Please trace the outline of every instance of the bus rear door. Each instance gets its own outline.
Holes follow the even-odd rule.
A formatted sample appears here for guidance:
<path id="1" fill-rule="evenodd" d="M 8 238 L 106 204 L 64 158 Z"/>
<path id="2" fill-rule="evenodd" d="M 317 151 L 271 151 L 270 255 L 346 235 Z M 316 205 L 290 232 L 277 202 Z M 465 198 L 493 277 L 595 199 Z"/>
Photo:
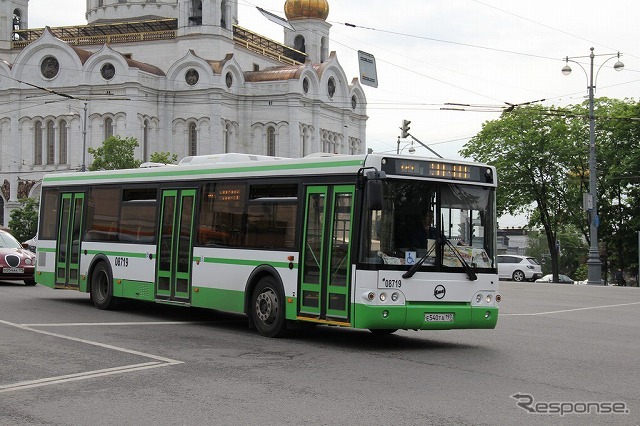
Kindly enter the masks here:
<path id="1" fill-rule="evenodd" d="M 333 322 L 349 325 L 349 298 L 351 283 L 351 273 L 350 262 L 352 243 L 353 210 L 355 187 L 351 185 L 332 185 L 330 186 L 309 186 L 306 191 L 304 232 L 300 258 L 302 262 L 299 304 L 300 319 L 308 318 L 322 322 Z"/>
<path id="2" fill-rule="evenodd" d="M 184 303 L 189 303 L 190 299 L 194 216 L 196 193 L 196 189 L 174 189 L 163 191 L 158 245 L 157 250 L 156 299 Z"/>
<path id="3" fill-rule="evenodd" d="M 81 231 L 83 224 L 83 218 L 85 193 L 63 193 L 61 196 L 61 202 L 56 250 L 56 288 L 79 288 L 80 280 L 80 275 L 79 271 L 80 265 Z"/>

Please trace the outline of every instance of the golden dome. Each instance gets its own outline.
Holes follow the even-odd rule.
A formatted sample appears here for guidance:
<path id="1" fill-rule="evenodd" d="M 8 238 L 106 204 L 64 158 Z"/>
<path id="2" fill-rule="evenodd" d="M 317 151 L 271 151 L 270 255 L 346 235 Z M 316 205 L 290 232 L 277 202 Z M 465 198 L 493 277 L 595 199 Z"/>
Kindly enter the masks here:
<path id="1" fill-rule="evenodd" d="M 329 5 L 327 0 L 286 0 L 284 7 L 285 13 L 288 20 L 305 19 L 319 19 L 326 20 L 329 13 Z"/>

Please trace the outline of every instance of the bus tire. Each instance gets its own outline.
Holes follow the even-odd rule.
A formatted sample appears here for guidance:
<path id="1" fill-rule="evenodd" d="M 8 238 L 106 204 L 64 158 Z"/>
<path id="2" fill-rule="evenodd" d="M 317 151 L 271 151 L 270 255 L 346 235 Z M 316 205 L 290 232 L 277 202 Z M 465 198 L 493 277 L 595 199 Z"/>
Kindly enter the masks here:
<path id="1" fill-rule="evenodd" d="M 285 334 L 286 330 L 285 308 L 283 291 L 276 280 L 271 276 L 266 276 L 259 280 L 253 291 L 250 306 L 253 323 L 260 334 L 267 337 L 279 337 Z"/>
<path id="2" fill-rule="evenodd" d="M 99 262 L 95 267 L 91 275 L 91 280 L 90 284 L 91 288 L 91 299 L 93 303 L 98 309 L 105 310 L 113 308 L 115 304 L 115 298 L 113 295 L 113 282 L 110 269 L 105 262 Z"/>

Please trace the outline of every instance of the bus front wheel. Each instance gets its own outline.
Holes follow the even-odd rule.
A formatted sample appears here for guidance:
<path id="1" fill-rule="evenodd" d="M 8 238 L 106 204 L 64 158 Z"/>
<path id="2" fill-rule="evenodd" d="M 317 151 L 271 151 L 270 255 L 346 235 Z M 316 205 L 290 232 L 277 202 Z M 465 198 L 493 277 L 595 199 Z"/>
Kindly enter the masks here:
<path id="1" fill-rule="evenodd" d="M 104 310 L 111 309 L 115 303 L 115 299 L 113 296 L 113 283 L 111 277 L 111 272 L 104 262 L 100 262 L 94 269 L 91 278 L 91 289 L 90 289 L 92 301 L 97 308 Z"/>
<path id="2" fill-rule="evenodd" d="M 286 331 L 285 309 L 284 304 L 284 297 L 276 280 L 272 277 L 265 277 L 258 282 L 253 292 L 251 302 L 251 315 L 256 328 L 261 335 L 268 337 L 278 337 L 283 335 Z"/>

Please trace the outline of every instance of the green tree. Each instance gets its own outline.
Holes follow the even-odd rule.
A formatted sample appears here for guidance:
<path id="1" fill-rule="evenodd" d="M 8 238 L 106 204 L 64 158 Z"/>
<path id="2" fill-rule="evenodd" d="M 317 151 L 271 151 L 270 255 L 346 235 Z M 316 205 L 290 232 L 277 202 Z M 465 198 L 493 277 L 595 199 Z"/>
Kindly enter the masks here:
<path id="1" fill-rule="evenodd" d="M 637 232 L 640 228 L 640 178 L 638 174 L 640 167 L 640 103 L 629 99 L 622 100 L 605 98 L 599 98 L 594 101 L 596 146 L 598 199 L 598 213 L 600 220 L 598 234 L 600 251 L 603 262 L 603 269 L 612 271 L 620 268 L 637 270 L 638 249 L 637 244 Z M 570 107 L 573 116 L 572 125 L 572 135 L 588 147 L 589 136 L 588 103 Z M 574 202 L 581 204 L 582 192 L 589 192 L 588 155 L 583 161 L 583 165 L 574 167 Z M 590 242 L 589 228 L 590 216 L 582 211 L 570 221 L 581 230 L 585 239 Z"/>
<path id="2" fill-rule="evenodd" d="M 20 199 L 21 206 L 18 208 L 13 210 L 10 215 L 9 226 L 14 236 L 18 241 L 23 242 L 33 237 L 37 233 L 38 215 L 38 201 L 31 198 Z"/>
<path id="3" fill-rule="evenodd" d="M 173 154 L 169 152 L 155 152 L 151 154 L 150 158 L 150 162 L 156 163 L 167 164 L 174 164 L 176 163 L 178 158 L 177 154 Z"/>
<path id="4" fill-rule="evenodd" d="M 551 270 L 556 279 L 559 272 L 558 254 L 555 248 L 559 230 L 573 212 L 580 207 L 573 203 L 568 189 L 571 171 L 584 147 L 578 145 L 576 140 L 570 137 L 570 127 L 567 119 L 551 110 L 540 106 L 526 106 L 502 114 L 500 119 L 484 123 L 481 131 L 468 142 L 460 152 L 463 156 L 496 166 L 499 182 L 497 197 L 498 214 L 509 214 L 529 213 L 531 227 L 540 226 L 545 237 L 551 262 Z"/>
<path id="5" fill-rule="evenodd" d="M 521 107 L 503 115 L 499 119 L 485 123 L 482 130 L 461 151 L 462 155 L 495 165 L 498 170 L 499 184 L 498 193 L 498 213 L 529 213 L 531 228 L 541 227 L 545 237 L 553 273 L 560 270 L 571 276 L 572 265 L 559 265 L 555 246 L 558 239 L 562 246 L 564 235 L 579 232 L 589 245 L 589 214 L 582 209 L 582 195 L 589 191 L 589 129 L 588 102 L 559 109 L 536 106 Z M 621 100 L 600 98 L 595 101 L 596 135 L 598 182 L 598 210 L 600 225 L 598 234 L 604 269 L 619 269 L 637 269 L 637 233 L 640 229 L 640 131 L 640 103 L 630 99 Z M 570 242 L 572 247 L 583 247 L 582 242 Z M 585 269 L 576 265 L 574 275 Z"/>
<path id="6" fill-rule="evenodd" d="M 610 271 L 632 267 L 637 271 L 637 232 L 640 228 L 639 182 L 640 156 L 640 103 L 630 100 L 621 100 L 602 98 L 595 103 L 597 156 L 598 164 L 598 211 L 600 218 L 599 236 L 601 250 L 605 263 Z"/>
<path id="7" fill-rule="evenodd" d="M 110 170 L 136 168 L 140 167 L 141 161 L 135 159 L 134 155 L 135 149 L 139 145 L 136 139 L 131 137 L 123 139 L 118 135 L 107 138 L 104 142 L 102 146 L 96 149 L 89 147 L 88 152 L 93 155 L 93 161 L 89 167 L 90 171 L 103 170 Z"/>

